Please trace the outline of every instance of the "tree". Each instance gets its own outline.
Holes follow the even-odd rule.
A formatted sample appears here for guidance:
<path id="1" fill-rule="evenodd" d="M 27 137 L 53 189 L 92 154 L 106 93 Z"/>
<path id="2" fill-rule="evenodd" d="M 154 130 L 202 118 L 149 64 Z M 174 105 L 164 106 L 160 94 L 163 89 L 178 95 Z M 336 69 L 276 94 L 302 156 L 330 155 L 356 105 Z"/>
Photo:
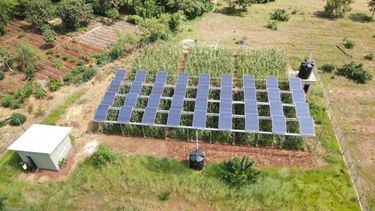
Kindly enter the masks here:
<path id="1" fill-rule="evenodd" d="M 56 39 L 57 34 L 56 33 L 52 28 L 47 25 L 42 28 L 43 33 L 43 37 L 47 45 L 54 47 L 53 46 L 55 45 Z"/>
<path id="2" fill-rule="evenodd" d="M 25 12 L 26 20 L 27 20 L 31 23 L 36 26 L 41 27 L 49 23 L 47 22 L 52 18 L 54 14 L 52 4 L 50 0 L 32 0 L 26 2 Z"/>
<path id="3" fill-rule="evenodd" d="M 5 33 L 5 29 L 8 21 L 10 21 L 14 14 L 14 11 L 18 4 L 19 3 L 15 0 L 1 0 L 0 3 L 0 35 L 2 35 Z"/>
<path id="4" fill-rule="evenodd" d="M 85 1 L 81 0 L 63 0 L 59 3 L 58 12 L 59 16 L 62 20 L 66 27 L 66 28 L 75 30 L 83 25 L 88 23 L 89 19 L 92 15 L 92 9 L 90 5 L 85 3 Z"/>
<path id="5" fill-rule="evenodd" d="M 249 6 L 251 5 L 252 1 L 253 0 L 225 0 L 228 4 L 231 9 L 234 10 L 235 10 L 237 6 L 241 8 L 244 11 L 246 11 Z"/>
<path id="6" fill-rule="evenodd" d="M 375 0 L 370 0 L 368 4 L 370 12 L 371 11 L 372 12 L 371 19 L 374 20 L 375 8 Z"/>
<path id="7" fill-rule="evenodd" d="M 324 8 L 325 14 L 330 17 L 335 18 L 343 18 L 347 12 L 349 12 L 351 9 L 350 4 L 353 3 L 353 0 L 327 0 L 327 3 Z"/>
<path id="8" fill-rule="evenodd" d="M 19 68 L 23 71 L 27 72 L 27 74 L 32 75 L 34 71 L 36 66 L 40 63 L 42 56 L 42 54 L 39 49 L 31 46 L 31 45 L 22 42 L 16 46 L 16 57 L 15 59 Z"/>

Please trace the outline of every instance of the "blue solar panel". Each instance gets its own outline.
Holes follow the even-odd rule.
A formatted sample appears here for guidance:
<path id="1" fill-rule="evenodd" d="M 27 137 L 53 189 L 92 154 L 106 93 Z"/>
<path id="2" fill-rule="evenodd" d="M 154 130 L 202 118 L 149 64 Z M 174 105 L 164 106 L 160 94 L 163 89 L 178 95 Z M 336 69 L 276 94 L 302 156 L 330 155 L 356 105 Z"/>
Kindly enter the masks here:
<path id="1" fill-rule="evenodd" d="M 172 109 L 182 109 L 184 100 L 184 96 L 179 95 L 175 95 L 172 97 L 171 108 Z"/>
<path id="2" fill-rule="evenodd" d="M 280 90 L 277 88 L 267 88 L 268 101 L 270 102 L 273 101 L 281 101 L 281 99 Z"/>
<path id="3" fill-rule="evenodd" d="M 177 80 L 177 84 L 186 84 L 188 79 L 188 74 L 186 73 L 179 73 L 178 76 Z"/>
<path id="4" fill-rule="evenodd" d="M 285 134 L 287 132 L 286 129 L 286 120 L 285 116 L 284 116 L 274 115 L 276 116 L 272 116 L 272 132 L 276 134 Z"/>
<path id="5" fill-rule="evenodd" d="M 315 136 L 314 122 L 312 118 L 308 117 L 301 117 L 300 119 L 299 117 L 300 133 L 301 135 L 308 136 Z"/>
<path id="6" fill-rule="evenodd" d="M 143 82 L 145 81 L 146 75 L 147 74 L 146 71 L 137 71 L 136 73 L 135 80 L 133 81 Z"/>
<path id="7" fill-rule="evenodd" d="M 307 103 L 303 102 L 301 103 L 297 103 L 295 104 L 296 114 L 297 117 L 310 117 L 309 107 Z"/>
<path id="8" fill-rule="evenodd" d="M 306 102 L 305 97 L 304 91 L 302 90 L 293 90 L 292 93 L 292 98 L 294 103 L 301 102 Z"/>
<path id="9" fill-rule="evenodd" d="M 133 82 L 132 82 L 129 92 L 130 93 L 135 93 L 140 94 L 141 92 L 142 87 L 143 83 L 144 82 L 135 81 Z"/>
<path id="10" fill-rule="evenodd" d="M 278 79 L 275 77 L 267 77 L 266 80 L 266 84 L 267 88 L 278 88 Z"/>
<path id="11" fill-rule="evenodd" d="M 117 80 L 121 80 L 122 82 L 125 78 L 126 74 L 126 70 L 122 69 L 118 69 L 120 70 L 117 70 L 115 74 L 115 79 Z"/>
<path id="12" fill-rule="evenodd" d="M 232 87 L 232 76 L 227 74 L 225 75 L 223 75 L 221 79 L 221 85 L 222 89 L 224 87 Z"/>
<path id="13" fill-rule="evenodd" d="M 197 96 L 208 98 L 209 92 L 209 87 L 207 86 L 199 86 L 197 92 Z"/>
<path id="14" fill-rule="evenodd" d="M 134 93 L 128 93 L 125 98 L 125 101 L 124 106 L 134 107 L 136 104 L 138 96 L 138 94 Z"/>
<path id="15" fill-rule="evenodd" d="M 151 93 L 151 95 L 160 95 L 160 97 L 163 93 L 164 88 L 164 84 L 162 83 L 155 83 L 153 86 Z"/>
<path id="16" fill-rule="evenodd" d="M 221 113 L 226 112 L 226 113 L 228 112 L 232 113 L 232 103 L 229 99 L 229 102 L 228 100 L 224 100 L 220 102 L 219 108 L 219 112 Z"/>
<path id="17" fill-rule="evenodd" d="M 154 124 L 154 120 L 155 122 L 157 108 L 154 108 L 149 107 L 145 108 L 142 120 L 142 123 L 146 125 Z"/>
<path id="18" fill-rule="evenodd" d="M 161 97 L 160 95 L 150 95 L 149 99 L 148 97 L 147 107 L 154 108 L 158 108 L 160 103 Z"/>
<path id="19" fill-rule="evenodd" d="M 109 105 L 103 105 L 101 104 L 99 105 L 94 118 L 94 121 L 99 122 L 105 121 L 106 119 L 106 117 L 110 107 Z"/>
<path id="20" fill-rule="evenodd" d="M 244 99 L 251 100 L 256 100 L 256 89 L 254 88 L 245 87 L 244 92 Z"/>
<path id="21" fill-rule="evenodd" d="M 122 106 L 118 117 L 118 122 L 121 123 L 129 123 L 131 119 L 133 107 L 131 106 Z"/>
<path id="22" fill-rule="evenodd" d="M 115 92 L 111 92 L 107 91 L 103 98 L 102 103 L 102 104 L 111 105 L 112 105 L 116 96 L 116 93 Z"/>
<path id="23" fill-rule="evenodd" d="M 244 76 L 243 81 L 243 86 L 246 88 L 254 88 L 255 90 L 255 77 L 253 76 Z"/>
<path id="24" fill-rule="evenodd" d="M 206 126 L 206 116 L 207 112 L 204 110 L 195 110 L 194 113 L 193 121 L 193 125 L 191 125 L 195 128 L 205 128 Z"/>
<path id="25" fill-rule="evenodd" d="M 257 101 L 253 100 L 245 100 L 245 113 L 248 114 L 252 113 L 253 114 L 258 114 L 257 103 Z"/>
<path id="26" fill-rule="evenodd" d="M 198 99 L 196 99 L 195 108 L 195 110 L 207 110 L 207 107 L 208 103 L 207 99 L 201 98 L 201 101 L 198 97 Z"/>
<path id="27" fill-rule="evenodd" d="M 175 89 L 174 91 L 174 95 L 178 95 L 185 96 L 186 92 L 186 84 L 177 84 Z"/>
<path id="28" fill-rule="evenodd" d="M 201 75 L 200 73 L 199 82 L 198 84 L 201 85 L 209 86 L 210 80 L 210 75 L 206 73 L 202 73 Z"/>
<path id="29" fill-rule="evenodd" d="M 231 112 L 229 113 L 220 113 L 219 116 L 219 129 L 224 130 L 231 130 L 232 128 L 232 114 Z"/>
<path id="30" fill-rule="evenodd" d="M 167 79 L 168 74 L 167 73 L 167 72 L 158 71 L 156 77 L 155 83 L 161 83 L 165 84 Z"/>
<path id="31" fill-rule="evenodd" d="M 284 115 L 282 103 L 277 101 L 271 101 L 270 104 L 270 113 L 272 116 L 275 115 Z"/>
<path id="32" fill-rule="evenodd" d="M 302 83 L 300 78 L 299 78 L 293 77 L 295 78 L 289 78 L 289 84 L 290 90 L 302 90 Z"/>
<path id="33" fill-rule="evenodd" d="M 258 114 L 251 113 L 247 113 L 246 115 L 245 113 L 245 130 L 249 132 L 258 132 L 259 130 L 259 118 Z"/>
<path id="34" fill-rule="evenodd" d="M 118 93 L 120 89 L 121 85 L 121 81 L 117 80 L 112 80 L 110 86 L 109 85 L 108 91 Z"/>
<path id="35" fill-rule="evenodd" d="M 227 99 L 229 99 L 227 98 L 232 99 L 232 89 L 228 87 L 229 88 L 223 89 L 221 89 L 220 92 L 220 99 L 224 99 L 223 98 Z"/>
<path id="36" fill-rule="evenodd" d="M 181 109 L 170 109 L 168 113 L 167 126 L 172 126 L 176 127 L 180 125 L 181 115 L 181 111 L 182 113 Z"/>

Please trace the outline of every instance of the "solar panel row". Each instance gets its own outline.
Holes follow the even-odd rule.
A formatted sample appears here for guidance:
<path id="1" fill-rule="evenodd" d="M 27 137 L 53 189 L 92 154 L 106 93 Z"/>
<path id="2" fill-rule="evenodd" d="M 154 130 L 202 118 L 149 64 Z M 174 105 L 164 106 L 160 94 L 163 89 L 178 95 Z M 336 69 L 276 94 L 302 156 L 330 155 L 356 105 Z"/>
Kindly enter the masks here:
<path id="1" fill-rule="evenodd" d="M 233 105 L 232 94 L 233 90 L 232 89 L 233 85 L 232 76 L 227 74 L 222 76 L 221 81 L 220 101 L 219 112 L 219 126 L 218 124 L 219 129 L 224 130 L 231 130 L 232 128 L 232 103 Z"/>
<path id="2" fill-rule="evenodd" d="M 197 93 L 195 103 L 194 113 L 192 126 L 195 128 L 201 128 L 201 129 L 206 127 L 206 119 L 208 102 L 209 88 L 210 82 L 210 78 L 209 74 L 204 73 L 200 74 L 197 90 Z"/>
<path id="3" fill-rule="evenodd" d="M 279 88 L 278 79 L 275 77 L 267 77 L 266 80 L 266 87 L 270 110 L 272 125 L 272 132 L 276 134 L 283 134 L 287 133 L 286 120 L 283 109 L 283 104 L 281 100 L 281 93 Z"/>
<path id="4" fill-rule="evenodd" d="M 257 104 L 256 96 L 255 77 L 253 76 L 244 76 L 243 79 L 244 93 L 244 97 L 245 117 L 245 130 L 249 132 L 258 132 L 259 130 L 259 120 Z"/>
<path id="5" fill-rule="evenodd" d="M 186 92 L 187 83 L 188 75 L 187 73 L 180 73 L 178 76 L 177 81 L 176 88 L 175 88 L 171 103 L 171 108 L 168 113 L 167 124 L 167 125 L 172 127 L 176 127 L 180 125 L 181 115 L 183 107 L 184 100 Z"/>

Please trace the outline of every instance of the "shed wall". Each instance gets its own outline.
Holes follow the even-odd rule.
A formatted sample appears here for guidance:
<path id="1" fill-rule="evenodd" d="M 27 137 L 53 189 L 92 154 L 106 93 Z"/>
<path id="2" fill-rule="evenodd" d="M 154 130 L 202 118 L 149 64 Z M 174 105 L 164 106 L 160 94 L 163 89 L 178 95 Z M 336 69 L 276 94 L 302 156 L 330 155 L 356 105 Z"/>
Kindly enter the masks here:
<path id="1" fill-rule="evenodd" d="M 34 162 L 37 166 L 38 168 L 54 170 L 58 170 L 50 157 L 50 155 L 46 154 L 30 152 L 17 151 L 17 153 L 24 162 L 28 162 L 28 159 L 25 157 L 29 156 Z"/>
<path id="2" fill-rule="evenodd" d="M 62 159 L 66 159 L 72 147 L 70 137 L 69 139 L 69 135 L 68 134 L 65 138 L 55 150 L 50 156 L 53 163 L 57 171 L 59 168 L 59 163 Z"/>

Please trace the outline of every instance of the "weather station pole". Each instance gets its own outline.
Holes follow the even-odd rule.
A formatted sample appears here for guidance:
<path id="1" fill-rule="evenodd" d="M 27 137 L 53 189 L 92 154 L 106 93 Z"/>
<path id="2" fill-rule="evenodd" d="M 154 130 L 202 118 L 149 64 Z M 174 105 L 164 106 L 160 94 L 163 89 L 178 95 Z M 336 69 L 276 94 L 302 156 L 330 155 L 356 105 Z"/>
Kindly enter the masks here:
<path id="1" fill-rule="evenodd" d="M 200 148 L 199 147 L 198 138 L 198 130 L 196 130 L 196 149 Z"/>

